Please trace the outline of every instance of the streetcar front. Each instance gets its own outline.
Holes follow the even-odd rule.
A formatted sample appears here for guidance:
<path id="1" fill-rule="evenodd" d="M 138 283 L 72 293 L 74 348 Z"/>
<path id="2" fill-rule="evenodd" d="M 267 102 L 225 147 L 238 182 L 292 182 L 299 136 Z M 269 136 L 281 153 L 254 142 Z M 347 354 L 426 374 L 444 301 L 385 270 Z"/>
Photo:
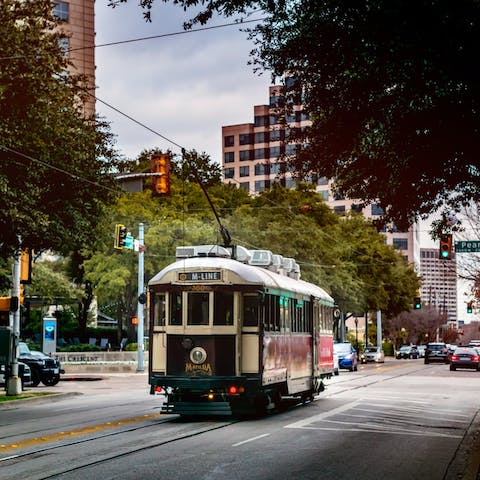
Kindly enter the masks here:
<path id="1" fill-rule="evenodd" d="M 159 393 L 166 395 L 162 412 L 185 415 L 236 414 L 256 411 L 255 401 L 261 380 L 259 373 L 258 314 L 260 284 L 254 279 L 244 275 L 242 269 L 249 267 L 224 256 L 205 256 L 181 259 L 165 268 L 149 282 L 150 304 L 149 380 L 152 394 Z"/>

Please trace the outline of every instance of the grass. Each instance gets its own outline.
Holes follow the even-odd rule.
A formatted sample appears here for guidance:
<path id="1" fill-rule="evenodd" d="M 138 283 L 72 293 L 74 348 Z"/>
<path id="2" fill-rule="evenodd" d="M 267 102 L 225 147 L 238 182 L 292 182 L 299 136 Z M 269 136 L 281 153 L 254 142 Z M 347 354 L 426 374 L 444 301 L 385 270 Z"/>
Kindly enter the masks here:
<path id="1" fill-rule="evenodd" d="M 49 395 L 53 395 L 52 394 L 51 392 L 42 392 L 34 393 L 28 392 L 22 393 L 18 395 L 6 395 L 6 392 L 1 391 L 3 392 L 0 392 L 0 403 L 2 402 L 6 402 L 25 399 L 45 396 Z"/>

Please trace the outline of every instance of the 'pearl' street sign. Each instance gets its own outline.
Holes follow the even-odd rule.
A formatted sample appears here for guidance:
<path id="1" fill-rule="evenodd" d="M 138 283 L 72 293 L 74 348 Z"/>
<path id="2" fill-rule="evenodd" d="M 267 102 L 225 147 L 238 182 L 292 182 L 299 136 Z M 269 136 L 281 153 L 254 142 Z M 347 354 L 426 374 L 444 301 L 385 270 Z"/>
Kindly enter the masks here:
<path id="1" fill-rule="evenodd" d="M 455 244 L 455 252 L 457 253 L 461 253 L 480 252 L 480 240 L 469 240 L 465 241 L 456 241 Z"/>

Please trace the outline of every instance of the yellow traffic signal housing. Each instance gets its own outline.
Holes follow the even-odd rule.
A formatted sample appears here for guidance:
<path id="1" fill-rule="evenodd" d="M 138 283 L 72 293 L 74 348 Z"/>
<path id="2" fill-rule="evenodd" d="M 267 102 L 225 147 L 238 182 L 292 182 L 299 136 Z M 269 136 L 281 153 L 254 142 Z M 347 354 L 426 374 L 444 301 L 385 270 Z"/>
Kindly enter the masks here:
<path id="1" fill-rule="evenodd" d="M 116 224 L 115 229 L 115 233 L 114 248 L 117 249 L 122 250 L 124 247 L 125 243 L 125 239 L 127 231 L 125 225 L 121 224 Z"/>
<path id="2" fill-rule="evenodd" d="M 452 235 L 450 234 L 442 234 L 440 237 L 440 246 L 439 255 L 440 259 L 451 259 L 452 249 Z"/>
<path id="3" fill-rule="evenodd" d="M 33 250 L 29 249 L 25 249 L 21 251 L 20 272 L 20 284 L 32 284 L 32 264 Z"/>
<path id="4" fill-rule="evenodd" d="M 154 154 L 151 158 L 152 187 L 152 191 L 153 195 L 170 195 L 170 173 L 171 159 L 169 154 Z"/>

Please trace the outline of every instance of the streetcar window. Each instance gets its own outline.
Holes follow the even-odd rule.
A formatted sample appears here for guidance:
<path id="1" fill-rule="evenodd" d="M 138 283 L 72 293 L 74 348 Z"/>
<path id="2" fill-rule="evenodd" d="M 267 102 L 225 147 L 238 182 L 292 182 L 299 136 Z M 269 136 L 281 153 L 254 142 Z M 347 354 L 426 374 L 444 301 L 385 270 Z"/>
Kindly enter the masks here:
<path id="1" fill-rule="evenodd" d="M 166 297 L 165 293 L 156 293 L 154 299 L 154 319 L 153 326 L 165 326 L 166 306 Z"/>
<path id="2" fill-rule="evenodd" d="M 169 325 L 182 325 L 182 292 L 171 292 L 170 295 L 170 316 Z"/>
<path id="3" fill-rule="evenodd" d="M 224 292 L 219 291 L 215 293 L 214 302 L 214 317 L 213 321 L 214 325 L 233 325 L 233 292 L 228 291 Z"/>
<path id="4" fill-rule="evenodd" d="M 243 298 L 243 326 L 258 326 L 258 315 L 259 305 L 258 301 L 257 296 L 248 296 L 246 294 Z"/>
<path id="5" fill-rule="evenodd" d="M 187 325 L 209 325 L 209 293 L 199 292 L 188 292 L 188 310 Z"/>

